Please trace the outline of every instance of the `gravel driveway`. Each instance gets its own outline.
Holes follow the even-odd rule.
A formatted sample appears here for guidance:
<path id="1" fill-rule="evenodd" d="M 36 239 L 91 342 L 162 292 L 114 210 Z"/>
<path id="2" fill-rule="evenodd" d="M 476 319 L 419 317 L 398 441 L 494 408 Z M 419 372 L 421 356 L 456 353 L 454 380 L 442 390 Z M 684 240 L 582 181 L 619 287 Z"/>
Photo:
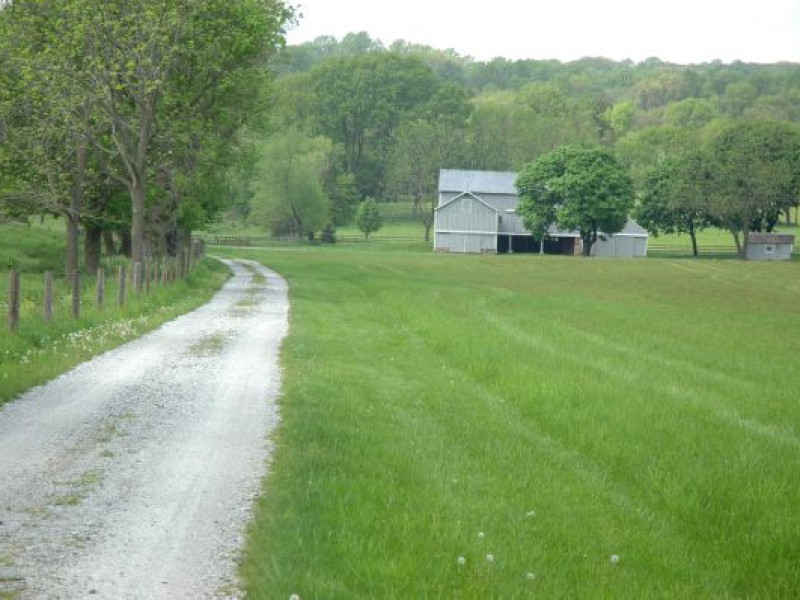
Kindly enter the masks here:
<path id="1" fill-rule="evenodd" d="M 143 337 L 80 366 L 43 387 L 34 389 L 0 411 L 0 595 L 18 592 L 22 598 L 187 598 L 238 597 L 236 563 L 251 510 L 271 452 L 267 436 L 277 423 L 276 397 L 281 383 L 277 357 L 288 323 L 287 285 L 279 276 L 253 261 L 226 261 L 235 275 L 209 304 Z"/>

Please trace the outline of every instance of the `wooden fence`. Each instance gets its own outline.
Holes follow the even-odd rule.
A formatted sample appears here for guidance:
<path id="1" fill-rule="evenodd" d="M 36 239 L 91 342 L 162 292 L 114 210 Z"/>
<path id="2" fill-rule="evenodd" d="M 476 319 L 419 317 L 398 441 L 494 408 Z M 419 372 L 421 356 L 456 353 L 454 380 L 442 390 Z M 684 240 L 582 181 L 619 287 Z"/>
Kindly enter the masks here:
<path id="1" fill-rule="evenodd" d="M 305 238 L 272 236 L 211 236 L 205 239 L 208 245 L 218 247 L 250 247 L 254 248 L 265 247 L 280 243 L 299 243 L 303 244 L 308 243 L 323 244 L 319 239 L 309 243 Z M 336 243 L 394 242 L 405 243 L 424 242 L 423 236 L 377 236 L 367 239 L 362 235 L 342 235 L 336 234 Z"/>
<path id="2" fill-rule="evenodd" d="M 141 294 L 148 294 L 154 286 L 168 286 L 177 280 L 188 276 L 205 253 L 205 241 L 199 239 L 192 241 L 189 252 L 182 252 L 178 257 L 159 261 L 134 262 L 131 269 L 127 269 L 125 265 L 119 265 L 116 273 L 117 289 L 117 304 L 120 308 L 125 305 L 130 293 Z M 8 327 L 10 332 L 15 333 L 20 326 L 22 298 L 22 281 L 20 272 L 12 268 L 9 272 L 8 301 Z M 81 272 L 77 271 L 68 276 L 67 281 L 71 295 L 71 317 L 79 319 L 84 304 Z M 43 276 L 42 314 L 46 322 L 52 321 L 54 313 L 54 275 L 52 271 L 46 271 Z M 100 311 L 106 307 L 106 271 L 102 267 L 96 272 L 94 301 Z"/>

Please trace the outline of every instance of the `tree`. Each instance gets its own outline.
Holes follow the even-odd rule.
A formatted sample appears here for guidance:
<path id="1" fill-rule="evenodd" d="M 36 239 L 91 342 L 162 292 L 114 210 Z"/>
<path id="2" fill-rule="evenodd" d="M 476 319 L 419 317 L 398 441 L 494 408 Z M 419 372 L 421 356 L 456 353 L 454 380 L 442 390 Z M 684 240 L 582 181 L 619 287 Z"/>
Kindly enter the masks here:
<path id="1" fill-rule="evenodd" d="M 431 69 L 416 58 L 382 52 L 332 58 L 317 66 L 311 73 L 312 87 L 315 97 L 316 122 L 315 131 L 329 138 L 343 148 L 341 171 L 355 174 L 360 193 L 382 193 L 383 176 L 383 161 L 393 131 L 404 119 L 420 115 L 435 96 L 439 83 Z"/>
<path id="2" fill-rule="evenodd" d="M 425 229 L 425 241 L 429 241 L 434 212 L 438 199 L 438 175 L 440 169 L 453 166 L 456 162 L 459 145 L 453 142 L 458 138 L 455 128 L 446 123 L 433 123 L 423 120 L 418 120 L 401 125 L 396 133 L 388 162 L 388 189 L 399 195 L 409 197 L 413 200 L 415 214 Z"/>
<path id="3" fill-rule="evenodd" d="M 710 169 L 714 192 L 711 197 L 711 210 L 732 233 L 740 258 L 746 259 L 749 233 L 764 228 L 770 231 L 777 222 L 781 211 L 796 203 L 800 186 L 800 131 L 796 125 L 782 122 L 757 121 L 753 122 L 736 122 L 723 129 L 709 144 Z"/>
<path id="4" fill-rule="evenodd" d="M 36 89 L 36 97 L 45 100 L 33 121 L 42 121 L 41 115 L 68 115 L 69 121 L 65 129 L 75 151 L 76 168 L 71 184 L 77 195 L 82 189 L 87 145 L 111 157 L 109 173 L 127 188 L 131 197 L 131 225 L 132 259 L 142 261 L 145 252 L 148 194 L 159 187 L 174 205 L 182 198 L 174 186 L 178 171 L 191 172 L 208 139 L 224 137 L 234 130 L 221 120 L 220 106 L 236 95 L 234 83 L 244 70 L 254 74 L 261 70 L 265 56 L 282 42 L 282 28 L 292 13 L 278 0 L 244 0 L 233 3 L 222 0 L 189 0 L 177 3 L 170 0 L 73 0 L 57 3 L 17 0 L 11 12 L 19 26 L 19 37 L 24 47 L 20 53 L 29 71 L 38 69 L 42 85 Z M 68 93 L 44 93 L 54 88 Z"/>
<path id="5" fill-rule="evenodd" d="M 372 198 L 366 198 L 359 206 L 356 215 L 356 224 L 359 230 L 365 234 L 365 238 L 368 239 L 370 234 L 380 230 L 383 224 L 382 218 L 376 201 Z"/>
<path id="6" fill-rule="evenodd" d="M 254 169 L 250 218 L 254 223 L 267 227 L 272 233 L 300 237 L 320 230 L 328 220 L 326 201 L 322 183 L 325 178 L 331 146 L 330 140 L 323 138 L 311 138 L 296 130 L 290 130 L 267 141 L 263 146 L 260 160 Z"/>
<path id="7" fill-rule="evenodd" d="M 690 237 L 694 256 L 698 256 L 697 231 L 717 223 L 709 209 L 710 175 L 705 157 L 699 151 L 670 158 L 650 170 L 646 175 L 640 201 L 635 210 L 636 220 L 655 237 L 662 233 L 687 233 Z"/>
<path id="8" fill-rule="evenodd" d="M 327 187 L 327 195 L 329 203 L 329 212 L 333 226 L 344 226 L 351 222 L 358 204 L 359 197 L 354 174 L 348 173 L 339 173 Z"/>
<path id="9" fill-rule="evenodd" d="M 542 156 L 525 166 L 519 173 L 516 184 L 520 199 L 518 210 L 526 227 L 537 237 L 542 238 L 552 224 L 564 230 L 578 230 L 582 241 L 582 254 L 590 257 L 592 247 L 600 235 L 610 235 L 623 230 L 634 201 L 633 186 L 630 178 L 624 169 L 607 149 L 595 146 L 564 146 Z"/>

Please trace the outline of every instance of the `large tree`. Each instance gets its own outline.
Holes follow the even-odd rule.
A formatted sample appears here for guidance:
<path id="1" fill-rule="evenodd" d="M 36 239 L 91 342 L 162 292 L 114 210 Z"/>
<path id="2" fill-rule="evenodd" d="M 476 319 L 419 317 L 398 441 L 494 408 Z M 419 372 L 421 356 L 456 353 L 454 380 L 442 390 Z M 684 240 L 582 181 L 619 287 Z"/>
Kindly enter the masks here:
<path id="1" fill-rule="evenodd" d="M 698 255 L 697 232 L 717 223 L 710 210 L 709 195 L 711 191 L 708 161 L 702 152 L 697 151 L 669 158 L 654 167 L 646 174 L 639 203 L 635 211 L 636 220 L 655 237 L 660 234 L 683 233 L 690 235 L 694 257 Z"/>
<path id="2" fill-rule="evenodd" d="M 518 210 L 526 227 L 537 237 L 543 239 L 549 227 L 554 225 L 564 230 L 578 230 L 582 243 L 582 254 L 590 257 L 592 247 L 600 235 L 610 235 L 623 230 L 634 202 L 633 186 L 629 176 L 610 151 L 602 147 L 577 145 L 561 147 L 540 157 L 523 168 L 518 175 L 516 185 L 520 199 Z"/>
<path id="3" fill-rule="evenodd" d="M 236 129 L 220 119 L 219 105 L 236 93 L 235 83 L 243 71 L 261 70 L 266 55 L 282 42 L 282 27 L 292 14 L 279 0 L 244 0 L 232 3 L 224 0 L 73 0 L 57 3 L 17 0 L 10 11 L 20 33 L 21 56 L 37 57 L 27 68 L 40 68 L 42 85 L 36 97 L 60 102 L 45 101 L 42 114 L 69 115 L 74 124 L 70 131 L 80 167 L 82 147 L 89 143 L 112 158 L 109 173 L 128 189 L 131 199 L 131 234 L 133 259 L 141 262 L 145 253 L 148 195 L 158 187 L 174 202 L 176 172 L 190 173 L 201 153 L 208 157 L 208 140 L 227 136 Z M 46 94 L 45 90 L 66 77 L 70 94 Z M 71 182 L 76 190 L 82 187 L 79 171 Z M 75 120 L 80 109 L 91 120 Z"/>
<path id="4" fill-rule="evenodd" d="M 331 139 L 343 148 L 341 171 L 355 174 L 361 194 L 378 196 L 383 190 L 383 157 L 387 152 L 393 131 L 405 119 L 422 114 L 436 94 L 439 82 L 431 69 L 416 58 L 381 52 L 333 58 L 321 64 L 311 72 L 311 83 L 315 98 L 315 131 Z"/>
<path id="5" fill-rule="evenodd" d="M 717 134 L 709 143 L 709 156 L 713 190 L 710 199 L 712 211 L 731 232 L 741 258 L 746 259 L 749 233 L 755 229 L 771 231 L 778 220 L 780 213 L 797 202 L 800 183 L 800 129 L 795 125 L 783 122 L 756 121 L 733 123 Z"/>
<path id="6" fill-rule="evenodd" d="M 261 149 L 260 157 L 253 174 L 250 218 L 252 222 L 267 227 L 273 234 L 288 235 L 299 237 L 319 231 L 328 221 L 327 207 L 323 187 L 331 151 L 331 141 L 325 138 L 311 138 L 297 130 L 289 130 L 266 141 Z"/>
<path id="7" fill-rule="evenodd" d="M 438 198 L 438 175 L 440 169 L 456 166 L 459 158 L 458 130 L 446 122 L 433 123 L 425 120 L 418 120 L 405 123 L 399 127 L 394 137 L 394 142 L 389 156 L 387 181 L 389 191 L 401 197 L 408 197 L 413 201 L 415 216 L 423 224 L 425 231 L 425 241 L 429 240 L 434 211 Z"/>

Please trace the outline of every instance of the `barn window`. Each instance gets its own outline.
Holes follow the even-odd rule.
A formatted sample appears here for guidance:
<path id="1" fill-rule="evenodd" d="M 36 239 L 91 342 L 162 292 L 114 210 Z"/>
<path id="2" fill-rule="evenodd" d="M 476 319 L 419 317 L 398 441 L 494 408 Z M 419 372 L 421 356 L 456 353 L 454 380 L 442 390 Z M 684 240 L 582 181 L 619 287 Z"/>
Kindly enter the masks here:
<path id="1" fill-rule="evenodd" d="M 774 251 L 774 246 L 770 245 L 766 245 L 765 248 L 765 253 L 768 254 L 772 254 Z"/>

